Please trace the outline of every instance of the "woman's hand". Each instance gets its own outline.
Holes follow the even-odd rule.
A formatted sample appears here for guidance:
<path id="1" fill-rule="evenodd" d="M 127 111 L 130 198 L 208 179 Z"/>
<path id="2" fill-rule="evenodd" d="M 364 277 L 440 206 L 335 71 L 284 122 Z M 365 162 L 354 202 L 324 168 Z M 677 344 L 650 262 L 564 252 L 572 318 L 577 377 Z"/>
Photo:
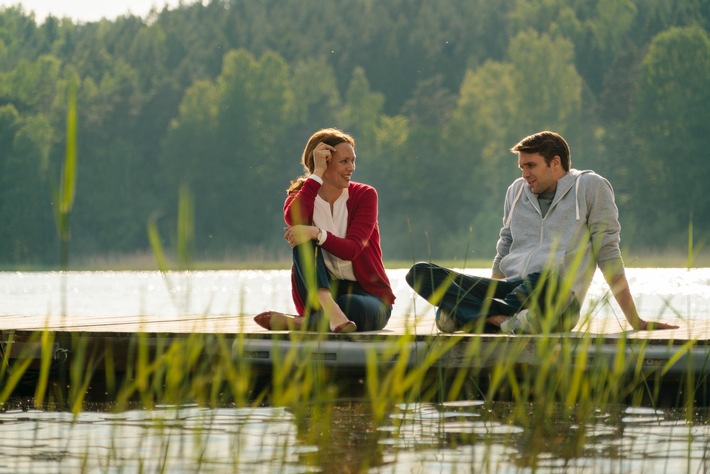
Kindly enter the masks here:
<path id="1" fill-rule="evenodd" d="M 333 154 L 336 150 L 335 148 L 325 143 L 321 142 L 316 146 L 313 153 L 314 161 L 314 169 L 313 174 L 322 177 Z"/>
<path id="2" fill-rule="evenodd" d="M 316 239 L 320 230 L 318 227 L 306 225 L 294 225 L 296 226 L 284 227 L 284 237 L 287 243 L 293 248 L 307 241 Z"/>

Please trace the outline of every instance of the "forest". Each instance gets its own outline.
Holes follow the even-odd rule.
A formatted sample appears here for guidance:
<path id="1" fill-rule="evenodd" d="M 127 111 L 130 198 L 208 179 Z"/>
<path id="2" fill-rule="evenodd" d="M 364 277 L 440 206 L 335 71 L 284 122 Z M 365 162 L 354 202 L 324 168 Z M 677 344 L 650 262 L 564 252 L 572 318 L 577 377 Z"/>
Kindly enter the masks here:
<path id="1" fill-rule="evenodd" d="M 321 127 L 338 126 L 356 137 L 358 165 L 353 179 L 376 186 L 379 194 L 379 219 L 385 260 L 490 259 L 494 254 L 506 188 L 520 173 L 510 148 L 523 136 L 545 129 L 562 133 L 571 145 L 573 168 L 592 169 L 612 181 L 620 213 L 623 251 L 661 253 L 705 246 L 710 236 L 709 162 L 710 134 L 710 3 L 706 0 L 338 0 L 212 0 L 153 10 L 147 17 L 127 16 L 85 24 L 51 16 L 39 23 L 19 6 L 0 9 L 0 268 L 56 265 L 60 256 L 54 199 L 66 150 L 68 85 L 77 84 L 77 184 L 70 224 L 73 262 L 151 253 L 147 224 L 156 221 L 167 250 L 177 251 L 179 189 L 188 189 L 192 205 L 190 252 L 195 261 L 279 260 L 289 256 L 283 237 L 282 207 L 288 183 L 303 173 L 299 157 L 310 134 Z"/>

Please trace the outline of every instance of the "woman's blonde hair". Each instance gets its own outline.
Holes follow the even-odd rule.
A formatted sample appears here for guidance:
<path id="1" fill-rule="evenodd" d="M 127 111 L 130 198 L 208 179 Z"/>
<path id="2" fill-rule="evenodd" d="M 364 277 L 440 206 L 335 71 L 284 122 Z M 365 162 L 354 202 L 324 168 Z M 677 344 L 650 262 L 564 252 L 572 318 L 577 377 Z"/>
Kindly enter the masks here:
<path id="1" fill-rule="evenodd" d="M 321 142 L 331 146 L 335 146 L 341 143 L 348 143 L 355 149 L 355 141 L 353 137 L 346 133 L 336 128 L 324 128 L 314 133 L 309 139 L 304 149 L 301 159 L 302 164 L 306 172 L 304 175 L 291 182 L 287 192 L 289 194 L 296 191 L 301 188 L 303 184 L 314 171 L 314 161 L 313 152 L 317 145 Z"/>

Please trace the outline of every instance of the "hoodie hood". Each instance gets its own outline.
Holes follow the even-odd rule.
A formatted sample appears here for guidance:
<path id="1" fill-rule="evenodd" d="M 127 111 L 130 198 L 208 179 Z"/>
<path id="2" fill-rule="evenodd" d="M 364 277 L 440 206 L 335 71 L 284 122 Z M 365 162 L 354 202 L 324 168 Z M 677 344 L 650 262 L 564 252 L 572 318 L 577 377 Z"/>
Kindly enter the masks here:
<path id="1" fill-rule="evenodd" d="M 559 179 L 554 198 L 544 217 L 537 198 L 522 177 L 511 184 L 506 194 L 503 223 L 496 248 L 497 254 L 493 264 L 494 274 L 502 274 L 508 279 L 522 279 L 530 273 L 552 270 L 562 275 L 571 274 L 575 278 L 574 291 L 581 301 L 586 294 L 596 266 L 620 262 L 618 211 L 614 202 L 613 191 L 608 181 L 592 171 L 571 169 L 566 175 Z"/>
<path id="2" fill-rule="evenodd" d="M 558 180 L 555 196 L 551 205 L 551 209 L 569 192 L 574 188 L 575 198 L 575 220 L 580 221 L 579 190 L 580 176 L 594 172 L 590 170 L 582 170 L 570 169 L 563 177 Z M 519 178 L 513 185 L 514 188 L 519 183 L 519 187 L 512 202 L 511 208 L 504 225 L 509 226 L 517 203 L 524 192 L 532 203 L 537 201 L 537 195 L 533 193 L 523 178 Z"/>

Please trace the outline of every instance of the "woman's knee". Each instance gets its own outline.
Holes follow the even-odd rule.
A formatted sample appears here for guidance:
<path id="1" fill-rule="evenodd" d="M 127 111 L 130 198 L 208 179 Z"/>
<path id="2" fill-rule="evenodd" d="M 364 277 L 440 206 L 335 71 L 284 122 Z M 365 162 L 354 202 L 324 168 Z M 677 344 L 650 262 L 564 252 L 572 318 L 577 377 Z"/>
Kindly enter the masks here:
<path id="1" fill-rule="evenodd" d="M 349 294 L 347 295 L 342 295 L 336 299 L 336 302 L 347 317 L 358 325 L 359 330 L 377 330 L 381 329 L 387 324 L 392 308 L 386 305 L 379 299 L 372 295 L 357 295 Z"/>

